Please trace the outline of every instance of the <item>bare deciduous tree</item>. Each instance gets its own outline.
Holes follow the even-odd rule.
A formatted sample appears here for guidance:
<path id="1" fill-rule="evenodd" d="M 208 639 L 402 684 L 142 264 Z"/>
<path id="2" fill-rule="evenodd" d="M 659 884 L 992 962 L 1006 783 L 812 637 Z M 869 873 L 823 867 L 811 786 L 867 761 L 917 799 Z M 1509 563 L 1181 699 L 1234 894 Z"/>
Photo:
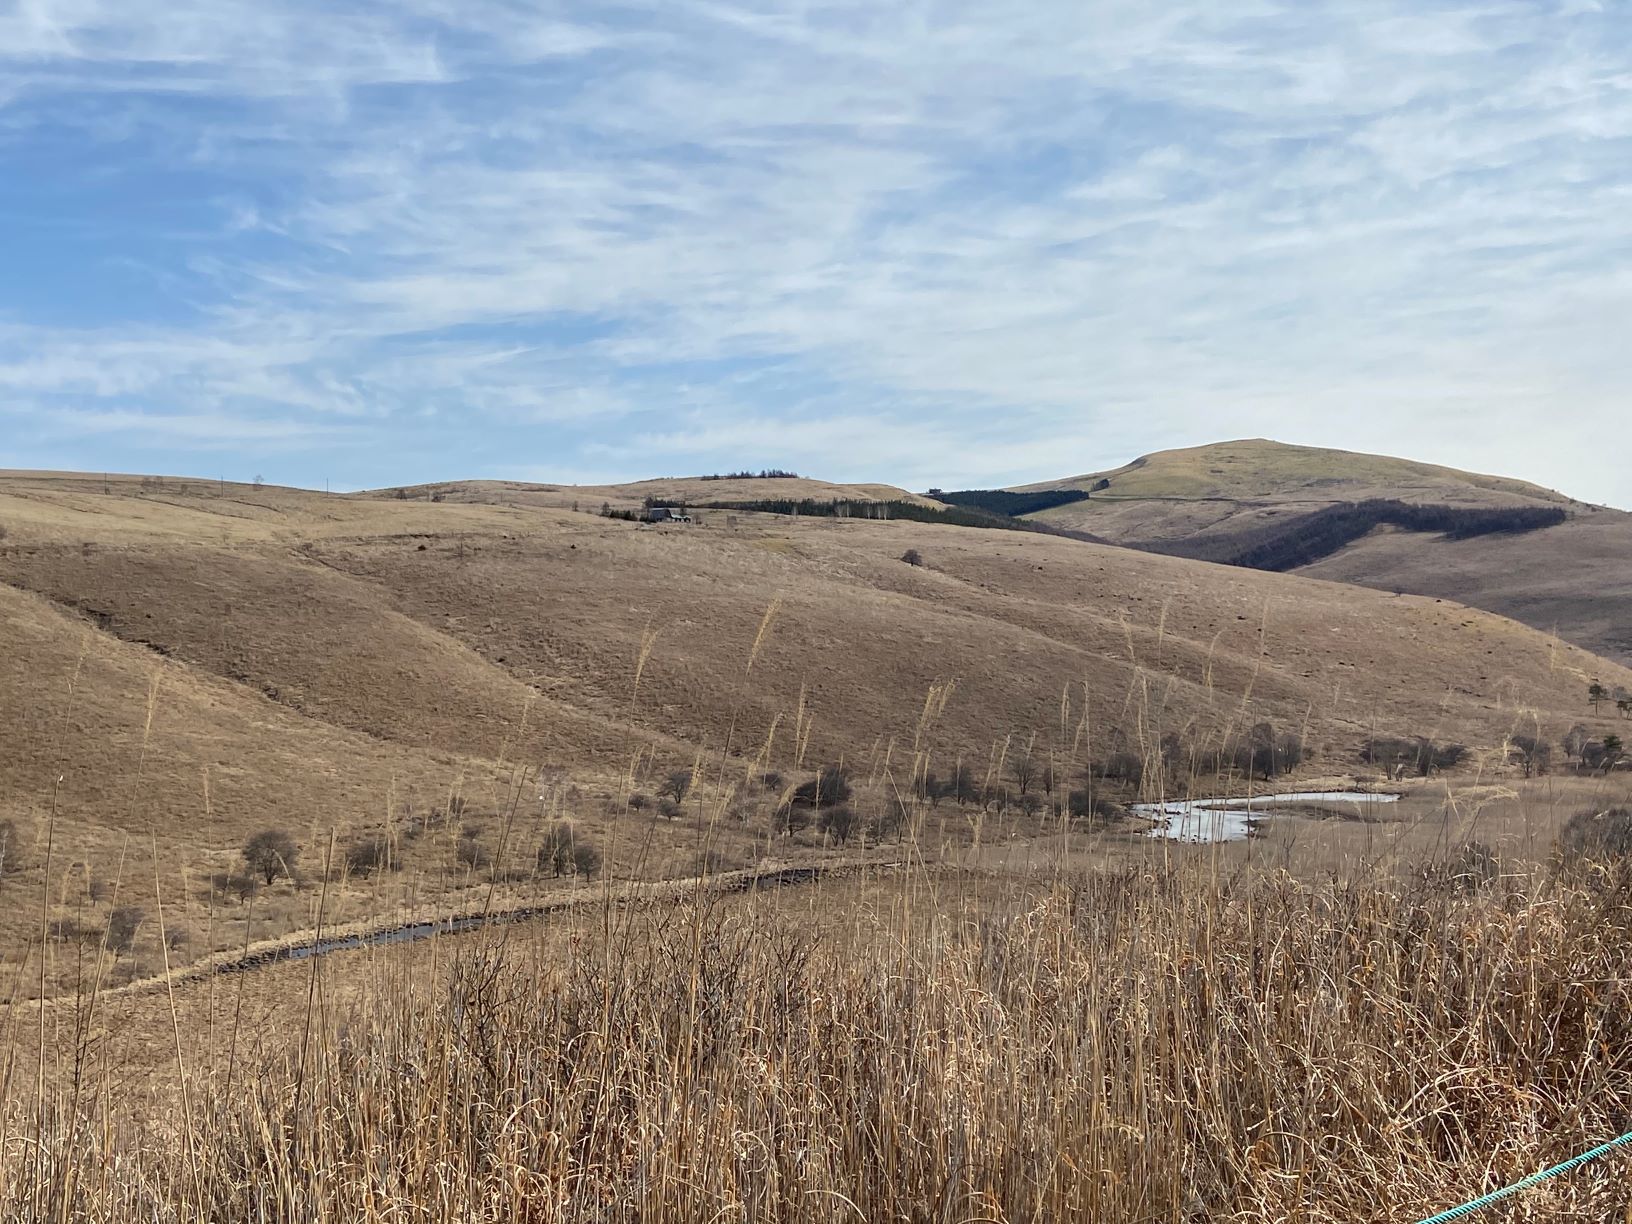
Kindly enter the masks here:
<path id="1" fill-rule="evenodd" d="M 600 851 L 588 842 L 580 841 L 574 845 L 572 853 L 572 865 L 577 874 L 588 880 L 601 868 L 603 859 Z"/>
<path id="2" fill-rule="evenodd" d="M 1525 735 L 1514 735 L 1509 741 L 1511 752 L 1516 756 L 1526 778 L 1546 772 L 1551 763 L 1552 749 L 1550 744 L 1536 737 Z"/>
<path id="3" fill-rule="evenodd" d="M 1561 741 L 1561 746 L 1567 758 L 1573 760 L 1580 758 L 1585 747 L 1591 738 L 1588 728 L 1583 724 L 1577 723 L 1566 732 Z"/>
<path id="4" fill-rule="evenodd" d="M 822 809 L 817 826 L 837 845 L 843 846 L 856 831 L 860 822 L 854 809 L 846 803 Z"/>
<path id="5" fill-rule="evenodd" d="M 668 797 L 677 803 L 683 802 L 693 785 L 693 772 L 689 769 L 673 770 L 667 775 L 658 789 L 659 795 Z"/>
<path id="6" fill-rule="evenodd" d="M 576 827 L 570 821 L 560 820 L 554 822 L 546 829 L 543 840 L 537 852 L 537 865 L 540 873 L 550 872 L 557 878 L 575 871 L 574 853 L 577 841 Z"/>
<path id="7" fill-rule="evenodd" d="M 292 878 L 299 851 L 293 839 L 285 830 L 269 829 L 254 834 L 246 843 L 242 853 L 247 869 L 261 877 L 267 885 L 273 884 L 281 874 Z"/>
<path id="8" fill-rule="evenodd" d="M 118 958 L 129 951 L 134 944 L 136 936 L 145 920 L 145 910 L 135 905 L 122 905 L 115 908 L 110 915 L 103 937 L 104 946 Z"/>

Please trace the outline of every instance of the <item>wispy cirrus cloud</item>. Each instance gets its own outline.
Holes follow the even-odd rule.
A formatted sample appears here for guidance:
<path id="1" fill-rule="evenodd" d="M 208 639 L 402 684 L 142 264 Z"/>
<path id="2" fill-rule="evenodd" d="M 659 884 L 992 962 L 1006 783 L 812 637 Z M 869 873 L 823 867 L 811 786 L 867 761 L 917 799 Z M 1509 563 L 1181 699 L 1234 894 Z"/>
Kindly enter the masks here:
<path id="1" fill-rule="evenodd" d="M 151 10 L 99 0 L 28 0 L 0 14 L 0 168 L 8 276 L 0 290 L 0 412 L 29 423 L 25 446 L 107 467 L 122 444 L 237 449 L 251 468 L 255 439 L 231 423 L 279 420 L 316 430 L 308 448 L 280 436 L 282 479 L 315 480 L 348 463 L 358 483 L 538 468 L 605 477 L 695 467 L 801 463 L 832 477 L 968 483 L 1034 479 L 1121 462 L 1139 450 L 1255 433 L 1523 474 L 1598 499 L 1632 505 L 1632 478 L 1604 450 L 1632 369 L 1618 332 L 1630 299 L 1632 36 L 1614 11 L 1583 4 L 1300 4 L 826 3 L 702 0 L 618 4 L 209 2 Z M 218 424 L 212 438 L 162 427 L 176 419 Z M 124 425 L 88 434 L 89 413 Z"/>

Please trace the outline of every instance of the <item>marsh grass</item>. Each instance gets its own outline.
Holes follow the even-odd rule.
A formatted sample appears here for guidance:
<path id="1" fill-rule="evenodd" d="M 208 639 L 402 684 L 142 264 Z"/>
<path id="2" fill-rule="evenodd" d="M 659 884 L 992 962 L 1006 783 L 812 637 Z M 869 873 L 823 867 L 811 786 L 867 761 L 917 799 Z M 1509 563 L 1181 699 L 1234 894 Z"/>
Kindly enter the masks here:
<path id="1" fill-rule="evenodd" d="M 1632 988 L 1626 972 L 1632 889 L 1625 871 L 1503 874 L 1472 890 L 1425 883 L 1306 883 L 1260 868 L 1229 874 L 1155 864 L 1023 884 L 993 873 L 907 869 L 806 902 L 837 917 L 815 923 L 783 894 L 732 896 L 700 889 L 683 902 L 603 911 L 553 947 L 474 936 L 428 985 L 404 967 L 344 1015 L 328 1013 L 316 963 L 304 1031 L 248 1066 L 201 1075 L 169 1108 L 120 1097 L 115 1083 L 19 1090 L 19 1059 L 9 1060 L 1 1203 L 15 1221 L 874 1220 L 1413 1220 L 1623 1131 L 1632 1112 Z M 1534 1195 L 1518 1218 L 1605 1221 L 1632 1210 L 1627 1171 L 1608 1162 Z"/>
<path id="2" fill-rule="evenodd" d="M 1632 1116 L 1632 874 L 1585 854 L 1546 862 L 1479 857 L 1480 871 L 1452 870 L 1465 848 L 1437 846 L 1446 870 L 1416 870 L 1396 848 L 1314 869 L 1249 845 L 1182 852 L 1048 810 L 1028 816 L 1004 805 L 936 810 L 916 794 L 944 693 L 931 690 L 911 753 L 880 744 L 853 766 L 869 801 L 903 805 L 893 852 L 863 880 L 741 894 L 712 874 L 648 900 L 595 889 L 534 933 L 494 929 L 454 939 L 436 964 L 379 952 L 366 989 L 344 990 L 347 958 L 313 958 L 276 1027 L 259 1032 L 240 999 L 201 1051 L 169 962 L 168 909 L 155 879 L 152 937 L 164 956 L 162 1046 L 174 1049 L 170 1075 L 137 1080 L 105 1052 L 107 967 L 98 957 L 82 996 L 40 1007 L 35 1028 L 13 1002 L 0 1071 L 0 1216 L 27 1224 L 132 1221 L 947 1221 L 1413 1221 L 1623 1132 Z M 1626 1170 L 1612 1161 L 1533 1194 L 1512 1218 L 1600 1222 L 1632 1213 Z M 719 854 L 737 797 L 765 784 L 768 747 L 733 784 L 723 756 L 688 819 L 699 864 Z M 323 932 L 348 881 L 344 847 L 331 839 L 312 881 L 312 926 Z M 990 750 L 983 788 L 1011 773 L 1012 754 L 1044 752 L 1042 767 L 1068 777 L 1067 756 L 1003 739 Z M 1160 780 L 1159 724 L 1137 738 L 1163 790 L 1227 787 L 1230 778 Z M 513 795 L 492 838 L 498 862 L 529 846 Z M 1089 727 L 1061 698 L 1070 755 L 1086 751 Z M 769 827 L 749 834 L 767 862 L 790 851 Z M 638 878 L 653 847 L 631 828 L 629 854 Z M 208 977 L 187 989 L 231 990 Z"/>

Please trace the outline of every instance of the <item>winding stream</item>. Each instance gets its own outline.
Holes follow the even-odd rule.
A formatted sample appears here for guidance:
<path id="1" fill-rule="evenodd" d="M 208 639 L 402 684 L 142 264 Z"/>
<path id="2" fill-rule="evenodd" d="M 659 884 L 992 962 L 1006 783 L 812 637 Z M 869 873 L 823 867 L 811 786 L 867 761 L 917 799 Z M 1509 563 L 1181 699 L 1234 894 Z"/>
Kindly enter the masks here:
<path id="1" fill-rule="evenodd" d="M 1349 791 L 1308 791 L 1230 798 L 1202 799 L 1135 804 L 1132 809 L 1139 817 L 1152 821 L 1155 826 L 1145 835 L 1153 838 L 1204 844 L 1242 840 L 1249 836 L 1254 826 L 1276 805 L 1292 803 L 1344 803 L 1356 805 L 1358 816 L 1372 805 L 1396 802 L 1402 797 L 1398 794 Z"/>
<path id="2" fill-rule="evenodd" d="M 407 943 L 489 927 L 536 921 L 568 909 L 605 902 L 609 899 L 599 892 L 587 892 L 526 906 L 416 921 L 365 931 L 319 937 L 253 951 L 247 955 L 205 967 L 204 973 L 228 974 L 245 972 L 283 961 L 300 961 L 340 952 Z M 729 873 L 710 879 L 705 886 L 711 891 L 727 893 L 809 884 L 825 876 L 856 868 L 887 869 L 896 865 L 892 860 L 865 864 L 849 863 L 798 865 Z M 699 881 L 681 878 L 642 892 L 635 891 L 610 898 L 613 904 L 671 899 L 698 891 Z"/>

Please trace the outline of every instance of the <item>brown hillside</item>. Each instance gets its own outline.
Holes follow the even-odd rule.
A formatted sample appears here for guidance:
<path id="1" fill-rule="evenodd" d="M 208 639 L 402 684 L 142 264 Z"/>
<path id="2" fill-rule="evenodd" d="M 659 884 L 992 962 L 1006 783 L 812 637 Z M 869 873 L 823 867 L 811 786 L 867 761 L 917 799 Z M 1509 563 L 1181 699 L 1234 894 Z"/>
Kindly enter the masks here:
<path id="1" fill-rule="evenodd" d="M 1632 514 L 1586 505 L 1534 484 L 1386 457 L 1252 440 L 1155 453 L 1119 468 L 1032 487 L 1093 489 L 1090 499 L 1036 514 L 1040 521 L 1081 530 L 1120 544 L 1209 559 L 1228 557 L 1234 549 L 1332 505 L 1378 499 L 1462 508 L 1561 507 L 1571 516 L 1562 524 L 1524 533 L 1453 540 L 1433 534 L 1384 528 L 1336 553 L 1293 571 L 1310 576 L 1455 600 L 1504 615 L 1625 663 L 1632 662 L 1632 618 L 1626 611 L 1632 590 Z"/>
<path id="2" fill-rule="evenodd" d="M 355 495 L 360 498 L 439 497 L 445 502 L 468 502 L 593 511 L 605 504 L 614 509 L 639 509 L 649 499 L 658 503 L 692 506 L 723 502 L 738 503 L 780 499 L 829 501 L 842 500 L 866 502 L 907 501 L 935 510 L 941 503 L 894 486 L 879 484 L 839 484 L 803 477 L 657 478 L 623 485 L 553 485 L 503 481 L 460 481 L 368 491 Z"/>
<path id="3" fill-rule="evenodd" d="M 309 870 L 359 833 L 390 836 L 407 869 L 329 898 L 333 918 L 422 904 L 429 890 L 480 885 L 454 855 L 465 825 L 491 849 L 536 843 L 541 820 L 569 815 L 608 847 L 621 873 L 691 871 L 704 809 L 679 820 L 628 824 L 627 796 L 700 759 L 711 811 L 739 810 L 730 796 L 762 761 L 790 777 L 844 756 L 866 777 L 907 779 L 917 750 L 944 772 L 961 757 L 984 776 L 996 755 L 1029 743 L 1068 768 L 1121 742 L 1136 750 L 1174 732 L 1195 744 L 1220 744 L 1260 719 L 1303 732 L 1324 768 L 1354 769 L 1356 744 L 1370 731 L 1431 735 L 1493 749 L 1512 731 L 1542 727 L 1555 736 L 1582 716 L 1588 678 L 1632 687 L 1632 673 L 1510 621 L 1454 605 L 1036 535 L 906 523 L 713 516 L 700 528 L 656 528 L 538 505 L 345 497 L 208 483 L 14 475 L 0 480 L 0 817 L 17 827 L 28 871 L 0 883 L 35 900 L 1 907 L 0 941 L 38 926 L 39 887 L 50 887 L 53 915 L 105 917 L 108 881 L 173 904 L 207 895 L 211 878 L 241 870 L 236 851 L 250 831 L 275 825 L 295 833 Z M 279 890 L 247 909 L 219 895 L 196 949 L 313 924 L 315 895 Z M 637 826 L 654 859 L 641 866 L 611 848 Z M 762 798 L 734 835 L 743 850 L 765 837 Z M 440 816 L 456 792 L 467 800 L 464 815 Z"/>
<path id="4" fill-rule="evenodd" d="M 1622 663 L 1632 662 L 1632 514 L 1596 508 L 1581 512 L 1564 524 L 1533 533 L 1490 536 L 1454 541 L 1381 530 L 1320 561 L 1295 571 L 1306 576 L 1444 597 L 1491 610 L 1565 638 Z"/>
<path id="5" fill-rule="evenodd" d="M 1399 458 L 1249 439 L 1153 453 L 1116 469 L 1027 486 L 1032 489 L 1077 488 L 1090 489 L 1104 481 L 1101 500 L 1289 501 L 1313 504 L 1381 497 L 1475 505 L 1527 502 L 1574 504 L 1558 492 L 1524 481 L 1475 473 Z"/>

